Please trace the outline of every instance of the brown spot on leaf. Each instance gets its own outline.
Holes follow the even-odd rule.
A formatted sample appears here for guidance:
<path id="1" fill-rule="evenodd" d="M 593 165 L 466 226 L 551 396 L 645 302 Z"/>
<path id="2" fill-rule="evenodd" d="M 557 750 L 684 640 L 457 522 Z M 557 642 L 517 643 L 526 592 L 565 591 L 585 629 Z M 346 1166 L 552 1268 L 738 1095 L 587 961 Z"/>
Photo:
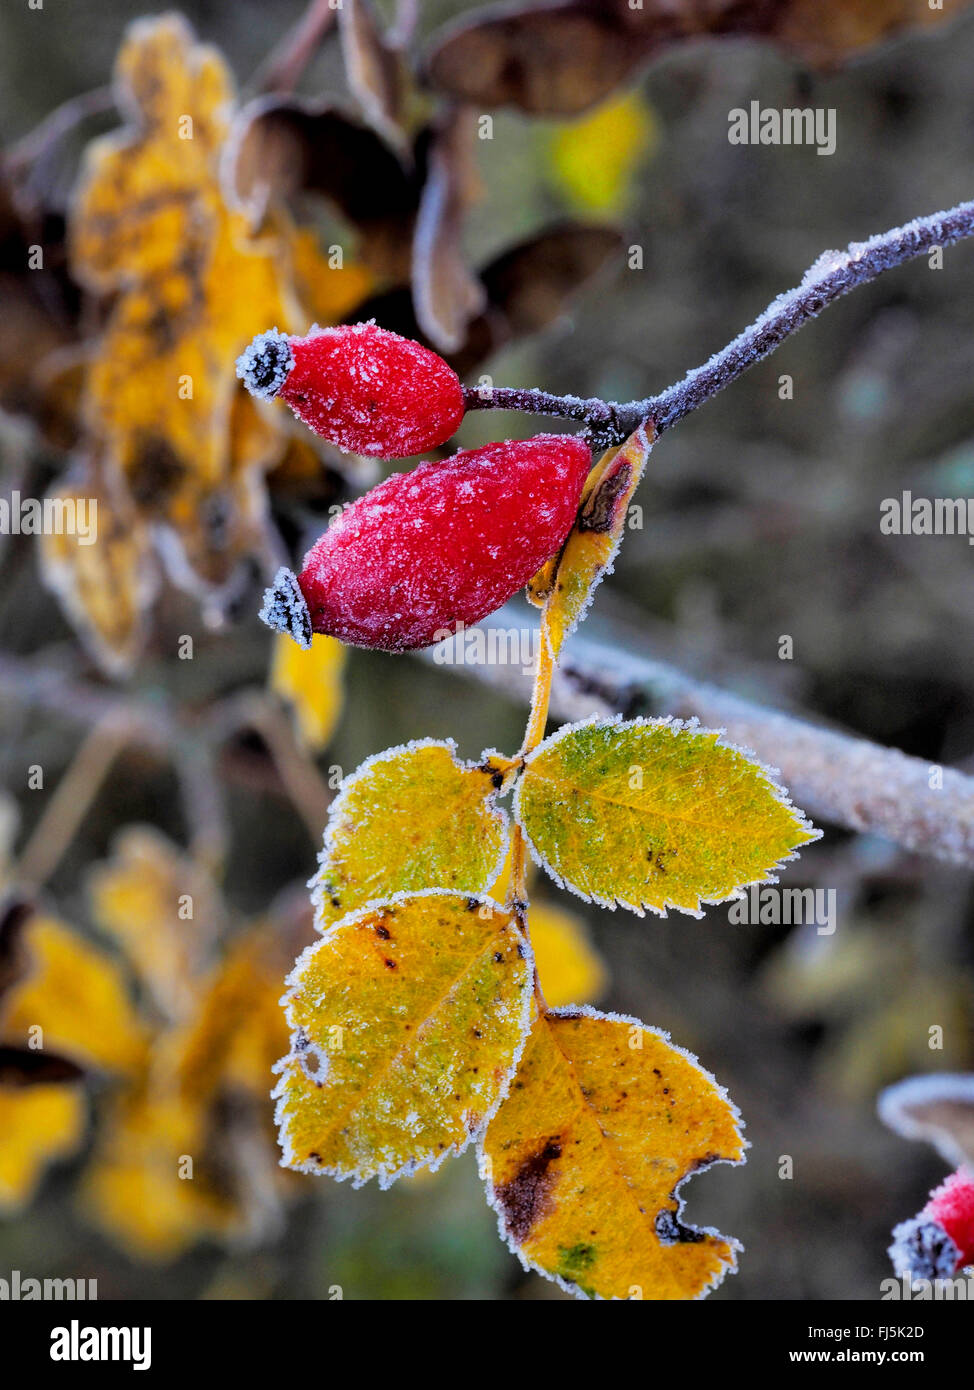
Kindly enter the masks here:
<path id="1" fill-rule="evenodd" d="M 495 1190 L 495 1196 L 502 1215 L 506 1232 L 517 1244 L 522 1244 L 545 1210 L 554 1176 L 549 1170 L 551 1165 L 561 1154 L 561 1143 L 553 1139 L 547 1141 L 541 1149 L 524 1160 L 514 1176 Z"/>
<path id="2" fill-rule="evenodd" d="M 616 524 L 619 500 L 627 493 L 632 479 L 632 465 L 626 462 L 612 468 L 605 478 L 598 484 L 582 509 L 577 522 L 578 530 L 599 533 L 610 533 Z"/>

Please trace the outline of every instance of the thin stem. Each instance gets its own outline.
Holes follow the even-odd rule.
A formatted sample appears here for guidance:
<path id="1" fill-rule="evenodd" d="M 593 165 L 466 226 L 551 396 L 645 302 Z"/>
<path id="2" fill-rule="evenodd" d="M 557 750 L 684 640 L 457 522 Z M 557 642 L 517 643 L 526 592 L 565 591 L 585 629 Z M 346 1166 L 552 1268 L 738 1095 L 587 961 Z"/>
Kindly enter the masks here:
<path id="1" fill-rule="evenodd" d="M 323 39 L 331 29 L 337 17 L 337 7 L 328 0 L 310 0 L 306 10 L 291 29 L 287 31 L 252 79 L 251 87 L 262 93 L 275 93 L 290 95 L 295 89 Z"/>
<path id="2" fill-rule="evenodd" d="M 75 96 L 67 100 L 53 110 L 35 127 L 8 149 L 4 157 L 4 162 L 9 170 L 18 170 L 33 163 L 54 144 L 84 120 L 109 111 L 115 104 L 115 92 L 109 84 Z"/>
<path id="3" fill-rule="evenodd" d="M 922 218 L 850 246 L 843 252 L 825 251 L 809 269 L 798 286 L 776 298 L 754 322 L 714 356 L 657 395 L 626 403 L 555 396 L 547 392 L 481 387 L 465 390 L 467 409 L 512 409 L 584 421 L 603 448 L 623 441 L 643 420 L 652 419 L 657 435 L 663 433 L 768 355 L 825 308 L 853 289 L 918 256 L 974 236 L 974 200 Z"/>
<path id="4" fill-rule="evenodd" d="M 523 761 L 542 741 L 547 721 L 555 664 L 548 642 L 542 641 L 537 670 L 534 679 L 530 712 L 523 742 L 518 757 Z M 527 867 L 526 845 L 522 829 L 515 821 L 511 843 L 511 869 L 508 901 L 526 938 L 530 941 L 528 918 Z M 535 970 L 534 989 L 538 1007 L 543 1016 L 548 1010 L 536 968 Z"/>
<path id="5" fill-rule="evenodd" d="M 39 889 L 54 871 L 72 841 L 117 757 L 131 737 L 132 729 L 123 721 L 106 718 L 99 722 L 87 735 L 73 761 L 65 772 L 20 857 L 17 868 L 17 880 L 33 889 Z"/>

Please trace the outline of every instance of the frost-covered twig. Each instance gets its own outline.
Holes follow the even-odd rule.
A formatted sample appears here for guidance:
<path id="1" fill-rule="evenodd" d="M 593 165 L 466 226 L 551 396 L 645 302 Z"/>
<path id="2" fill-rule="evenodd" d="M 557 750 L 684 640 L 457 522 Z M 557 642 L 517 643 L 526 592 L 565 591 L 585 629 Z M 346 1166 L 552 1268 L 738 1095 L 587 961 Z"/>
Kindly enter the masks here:
<path id="1" fill-rule="evenodd" d="M 868 741 L 817 726 L 793 715 L 763 707 L 716 686 L 694 680 L 673 667 L 575 633 L 554 677 L 550 709 L 560 720 L 575 720 L 598 714 L 662 712 L 726 731 L 728 741 L 751 750 L 765 763 L 777 768 L 790 796 L 813 819 L 883 836 L 906 849 L 949 863 L 974 867 L 974 778 L 950 768 L 935 768 L 929 763 Z M 503 664 L 466 663 L 446 668 L 488 684 L 521 701 L 528 699 L 532 682 L 519 666 Z M 502 610 L 490 620 L 492 625 L 513 626 L 520 618 L 510 610 Z"/>
<path id="2" fill-rule="evenodd" d="M 252 80 L 251 87 L 262 93 L 289 94 L 294 91 L 323 39 L 333 28 L 339 7 L 334 0 L 310 0 L 305 11 L 286 33 L 265 60 Z"/>
<path id="3" fill-rule="evenodd" d="M 652 419 L 657 436 L 700 406 L 751 367 L 774 351 L 783 341 L 849 291 L 922 254 L 974 236 L 974 201 L 967 201 L 951 209 L 920 218 L 859 243 L 853 243 L 843 252 L 825 251 L 808 270 L 799 285 L 775 299 L 751 325 L 705 363 L 657 395 L 624 404 L 508 388 L 477 387 L 465 390 L 467 409 L 503 408 L 585 421 L 603 445 L 622 442 L 643 420 Z"/>

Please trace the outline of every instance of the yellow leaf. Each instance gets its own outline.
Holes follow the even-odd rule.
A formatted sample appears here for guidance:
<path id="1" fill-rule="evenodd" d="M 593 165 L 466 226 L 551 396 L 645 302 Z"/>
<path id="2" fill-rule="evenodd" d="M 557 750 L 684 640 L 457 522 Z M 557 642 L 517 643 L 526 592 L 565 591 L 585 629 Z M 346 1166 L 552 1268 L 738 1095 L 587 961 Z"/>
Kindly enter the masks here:
<path id="1" fill-rule="evenodd" d="M 542 991 L 548 1004 L 553 1007 L 592 1002 L 604 992 L 607 979 L 604 963 L 591 944 L 582 922 L 573 914 L 546 903 L 532 900 L 529 911 L 529 927 L 531 943 Z"/>
<path id="2" fill-rule="evenodd" d="M 598 584 L 611 567 L 621 541 L 631 499 L 641 479 L 654 438 L 652 431 L 642 424 L 619 449 L 609 450 L 594 467 L 586 483 L 578 517 L 553 570 L 545 566 L 532 583 L 535 587 L 534 601 L 540 606 L 546 595 L 541 628 L 553 657 L 557 658 L 563 643 L 582 617 Z"/>
<path id="3" fill-rule="evenodd" d="M 342 265 L 333 265 L 321 252 L 317 238 L 309 229 L 296 229 L 290 241 L 291 268 L 298 297 L 312 318 L 319 323 L 335 323 L 345 319 L 355 307 L 370 295 L 374 286 L 374 277 L 364 266 L 342 259 Z"/>
<path id="4" fill-rule="evenodd" d="M 81 1064 L 91 1063 L 111 1071 L 132 1072 L 145 1061 L 147 1036 L 137 1017 L 118 963 L 55 919 L 37 918 L 31 920 L 27 932 L 28 972 L 11 993 L 2 1028 L 3 1039 L 26 1045 L 30 1029 L 39 1026 L 43 1031 L 44 1049 L 64 1054 Z"/>
<path id="5" fill-rule="evenodd" d="M 118 941 L 164 1015 L 171 1020 L 185 1017 L 193 1005 L 196 977 L 200 974 L 216 932 L 218 908 L 212 886 L 207 877 L 162 834 L 148 826 L 126 828 L 116 838 L 111 859 L 92 868 L 89 883 L 93 913 L 99 926 Z"/>
<path id="6" fill-rule="evenodd" d="M 633 175 L 654 142 L 656 131 L 653 115 L 637 92 L 604 103 L 587 117 L 566 125 L 556 133 L 551 143 L 550 158 L 555 180 L 573 204 L 593 212 L 617 213 L 627 205 Z"/>
<path id="7" fill-rule="evenodd" d="M 198 1010 L 182 1041 L 180 1049 L 179 1072 L 183 1095 L 208 1101 L 221 1085 L 241 1088 L 265 1100 L 270 1086 L 273 1066 L 288 1045 L 288 1032 L 280 1005 L 284 968 L 277 959 L 277 923 L 270 921 L 260 923 L 231 944 L 226 955 L 201 994 Z"/>
<path id="8" fill-rule="evenodd" d="M 307 747 L 316 750 L 325 748 L 330 740 L 341 714 L 343 692 L 342 677 L 346 660 L 346 648 L 337 639 L 319 634 L 313 635 L 311 649 L 302 648 L 283 633 L 274 639 L 270 682 L 273 689 L 291 705 L 299 737 Z"/>
<path id="9" fill-rule="evenodd" d="M 565 726 L 529 756 L 515 793 L 514 812 L 537 862 L 557 881 L 586 899 L 611 907 L 622 905 L 642 915 L 645 907 L 664 915 L 669 906 L 700 916 L 701 903 L 726 901 L 747 883 L 767 881 L 772 870 L 793 857 L 795 848 L 819 837 L 765 770 L 734 747 L 719 743 L 720 734 L 665 719 L 624 721 L 618 719 Z"/>
<path id="10" fill-rule="evenodd" d="M 137 1258 L 170 1259 L 205 1233 L 224 1234 L 232 1224 L 232 1206 L 204 1180 L 206 1175 L 197 1170 L 204 1142 L 201 1113 L 167 1087 L 152 1086 L 137 1089 L 118 1098 L 107 1119 L 80 1194 L 82 1206 L 88 1216 Z M 192 1160 L 195 1170 L 186 1177 L 186 1162 Z"/>
<path id="11" fill-rule="evenodd" d="M 535 1269 L 577 1295 L 610 1299 L 684 1299 L 702 1296 L 735 1267 L 737 1244 L 713 1231 L 685 1227 L 678 1190 L 685 1178 L 716 1161 L 741 1162 L 744 1151 L 736 1110 L 714 1079 L 687 1053 L 670 1043 L 665 1035 L 628 1018 L 572 1008 L 537 1019 L 510 1090 L 480 1144 L 481 1169 L 502 1234 L 527 1268 Z"/>
<path id="12" fill-rule="evenodd" d="M 116 66 L 117 102 L 129 124 L 90 145 L 70 221 L 71 258 L 76 275 L 95 292 L 117 295 L 89 371 L 86 401 L 87 426 L 126 481 L 140 511 L 169 537 L 170 574 L 186 587 L 224 584 L 242 555 L 259 553 L 264 519 L 263 489 L 253 472 L 276 461 L 283 447 L 283 435 L 258 431 L 264 456 L 233 429 L 234 402 L 239 393 L 233 363 L 258 326 L 307 327 L 289 282 L 289 258 L 283 248 L 286 229 L 257 242 L 249 237 L 245 219 L 228 211 L 219 188 L 219 161 L 233 108 L 233 79 L 215 49 L 196 43 L 192 30 L 179 15 L 137 21 L 128 29 Z"/>
<path id="13" fill-rule="evenodd" d="M 66 614 L 95 659 L 112 676 L 128 675 L 141 652 L 145 633 L 145 618 L 157 590 L 157 575 L 146 530 L 131 505 L 114 498 L 89 475 L 54 489 L 44 503 L 70 509 L 80 518 L 79 504 L 89 507 L 93 501 L 97 509 L 88 513 L 93 529 L 88 535 L 46 530 L 40 538 L 41 573 L 46 583 L 56 594 Z"/>
<path id="14" fill-rule="evenodd" d="M 84 1092 L 76 1086 L 60 1084 L 40 1084 L 16 1089 L 0 1088 L 0 1210 L 9 1210 L 25 1205 L 31 1200 L 46 1165 L 72 1152 L 80 1143 L 84 1130 L 86 1107 Z"/>
<path id="15" fill-rule="evenodd" d="M 512 916 L 488 899 L 429 892 L 403 895 L 346 917 L 298 959 L 286 998 L 292 1052 L 278 1064 L 282 1075 L 275 1092 L 285 1164 L 294 1169 L 352 1179 L 355 1186 L 377 1176 L 381 1187 L 418 1168 L 435 1169 L 452 1152 L 461 1152 L 484 1126 L 503 1095 L 528 1033 L 533 962 Z"/>
<path id="16" fill-rule="evenodd" d="M 475 894 L 484 891 L 497 874 L 508 840 L 506 816 L 492 804 L 501 774 L 456 760 L 454 743 L 427 740 L 387 750 L 367 760 L 344 784 L 332 807 L 313 895 L 317 927 L 322 930 L 368 901 L 432 887 L 458 893 Z"/>

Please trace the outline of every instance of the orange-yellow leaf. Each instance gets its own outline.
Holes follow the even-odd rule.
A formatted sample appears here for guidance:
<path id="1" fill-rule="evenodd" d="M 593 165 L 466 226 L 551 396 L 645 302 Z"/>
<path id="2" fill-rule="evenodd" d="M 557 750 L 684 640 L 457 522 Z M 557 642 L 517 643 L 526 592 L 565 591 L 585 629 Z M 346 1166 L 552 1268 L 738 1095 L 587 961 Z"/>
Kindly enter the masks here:
<path id="1" fill-rule="evenodd" d="M 39 1084 L 16 1089 L 0 1088 L 0 1210 L 11 1210 L 27 1204 L 31 1200 L 45 1168 L 49 1163 L 74 1151 L 81 1142 L 85 1125 L 86 1103 L 84 1093 L 78 1086 L 58 1084 Z"/>
<path id="2" fill-rule="evenodd" d="M 488 1127 L 480 1146 L 481 1168 L 502 1233 L 524 1263 L 580 1296 L 614 1299 L 685 1299 L 701 1297 L 735 1267 L 737 1244 L 715 1232 L 684 1226 L 678 1188 L 688 1176 L 717 1161 L 740 1162 L 744 1152 L 737 1112 L 715 1080 L 690 1055 L 670 1043 L 665 1035 L 628 1018 L 569 1008 L 536 1020 L 509 1094 Z"/>
<path id="3" fill-rule="evenodd" d="M 390 749 L 369 759 L 345 781 L 331 809 L 314 895 L 317 927 L 322 930 L 368 901 L 430 888 L 473 894 L 484 891 L 496 875 L 507 846 L 507 817 L 493 805 L 501 773 L 456 760 L 454 743 L 428 740 Z"/>
<path id="4" fill-rule="evenodd" d="M 96 292 L 116 296 L 88 373 L 85 408 L 88 427 L 112 467 L 120 471 L 142 515 L 157 526 L 171 576 L 186 589 L 214 588 L 227 582 L 242 556 L 261 554 L 266 520 L 260 469 L 274 464 L 284 448 L 284 435 L 255 424 L 253 440 L 235 425 L 235 359 L 257 329 L 274 324 L 303 331 L 309 320 L 291 285 L 290 227 L 277 228 L 260 241 L 250 237 L 245 218 L 228 210 L 219 186 L 220 159 L 233 110 L 235 84 L 218 51 L 197 43 L 189 25 L 178 14 L 139 20 L 128 29 L 116 65 L 117 103 L 128 124 L 90 144 L 69 224 L 72 263 L 79 280 Z M 298 254 L 306 264 L 311 251 L 305 243 Z"/>
<path id="5" fill-rule="evenodd" d="M 315 633 L 310 649 L 302 648 L 287 636 L 279 635 L 274 639 L 270 682 L 272 687 L 291 707 L 298 735 L 305 746 L 313 750 L 320 750 L 328 745 L 341 713 L 343 697 L 343 674 L 348 650 L 337 639 Z"/>
<path id="6" fill-rule="evenodd" d="M 260 922 L 231 944 L 225 957 L 201 991 L 198 1009 L 181 1042 L 179 1064 L 180 1085 L 185 1096 L 208 1101 L 222 1085 L 244 1090 L 264 1101 L 271 1084 L 272 1068 L 288 1045 L 288 1032 L 280 1004 L 283 976 L 287 967 L 278 961 L 278 922 L 269 920 Z"/>
<path id="7" fill-rule="evenodd" d="M 549 593 L 542 620 L 542 629 L 553 657 L 557 657 L 564 641 L 578 623 L 591 601 L 595 588 L 611 567 L 621 541 L 631 499 L 641 479 L 654 438 L 651 429 L 642 424 L 618 449 L 608 451 L 595 466 L 587 481 L 577 521 L 565 544 L 553 573 L 542 570 L 534 581 L 542 591 L 547 585 Z"/>
<path id="8" fill-rule="evenodd" d="M 201 1161 L 205 1138 L 202 1113 L 194 1106 L 186 1104 L 170 1087 L 148 1086 L 119 1097 L 109 1111 L 80 1194 L 84 1213 L 138 1259 L 171 1259 L 204 1234 L 225 1234 L 233 1226 L 233 1207 L 206 1180 Z"/>
<path id="9" fill-rule="evenodd" d="M 461 1152 L 486 1123 L 503 1095 L 528 1033 L 533 962 L 512 916 L 490 900 L 435 892 L 402 895 L 344 918 L 301 956 L 288 982 L 287 1019 L 292 1030 L 290 1055 L 280 1063 L 277 1118 L 287 1167 L 351 1179 L 356 1186 L 376 1176 L 382 1188 L 417 1168 L 435 1169 L 452 1152 Z"/>
<path id="10" fill-rule="evenodd" d="M 727 901 L 748 883 L 768 881 L 773 870 L 793 857 L 796 848 L 820 836 L 763 768 L 738 749 L 718 742 L 721 734 L 666 719 L 624 721 L 617 719 L 564 726 L 529 756 L 515 792 L 514 813 L 536 860 L 555 880 L 585 898 L 609 907 L 625 906 L 641 915 L 646 908 L 664 915 L 670 906 L 699 916 L 702 903 Z"/>
<path id="11" fill-rule="evenodd" d="M 148 1039 L 135 1012 L 119 963 L 58 921 L 47 918 L 33 918 L 29 924 L 26 937 L 27 973 L 11 992 L 0 1032 L 5 1041 L 27 1045 L 32 1038 L 43 1037 L 43 1049 L 66 1055 L 82 1065 L 92 1063 L 107 1070 L 128 1073 L 138 1068 L 145 1059 Z M 42 1035 L 29 1032 L 40 1027 Z"/>
<path id="12" fill-rule="evenodd" d="M 112 497 L 108 490 L 87 476 L 55 488 L 44 502 L 66 515 L 84 519 L 85 530 L 45 530 L 40 539 L 41 573 L 54 593 L 96 661 L 113 677 L 128 675 L 140 654 L 145 634 L 145 619 L 157 589 L 157 575 L 146 530 L 131 505 Z"/>
<path id="13" fill-rule="evenodd" d="M 163 835 L 149 826 L 123 829 L 114 841 L 112 858 L 92 868 L 89 883 L 93 913 L 99 926 L 117 940 L 164 1015 L 171 1020 L 185 1017 L 194 1004 L 195 978 L 200 974 L 218 926 L 218 908 L 210 879 Z"/>

